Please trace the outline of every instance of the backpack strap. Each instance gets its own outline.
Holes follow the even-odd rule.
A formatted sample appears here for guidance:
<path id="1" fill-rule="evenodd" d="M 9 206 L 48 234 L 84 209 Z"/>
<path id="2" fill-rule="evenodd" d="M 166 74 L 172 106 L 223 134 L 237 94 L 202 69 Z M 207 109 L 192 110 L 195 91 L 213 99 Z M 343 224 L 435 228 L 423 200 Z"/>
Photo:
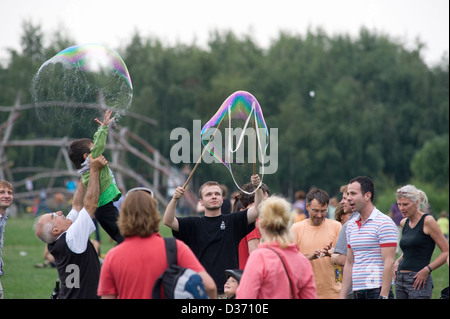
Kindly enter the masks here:
<path id="1" fill-rule="evenodd" d="M 177 252 L 176 239 L 173 237 L 164 237 L 165 247 L 168 265 L 168 269 L 172 264 L 177 264 Z M 163 291 L 162 282 L 164 271 L 158 278 L 156 281 L 152 290 L 152 298 L 155 299 L 161 299 L 162 297 L 162 289 Z"/>
<path id="2" fill-rule="evenodd" d="M 169 265 L 175 264 L 176 266 L 177 262 L 177 250 L 176 239 L 173 237 L 164 237 L 166 252 L 167 260 L 169 268 L 171 266 Z"/>

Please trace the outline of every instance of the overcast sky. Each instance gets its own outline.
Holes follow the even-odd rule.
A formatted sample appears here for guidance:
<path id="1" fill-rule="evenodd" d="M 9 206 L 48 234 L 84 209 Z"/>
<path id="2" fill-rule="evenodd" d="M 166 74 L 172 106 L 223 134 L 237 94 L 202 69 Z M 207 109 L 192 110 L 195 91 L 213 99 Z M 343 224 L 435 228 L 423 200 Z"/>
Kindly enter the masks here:
<path id="1" fill-rule="evenodd" d="M 78 0 L 71 1 L 56 0 L 0 0 L 0 62 L 8 56 L 6 49 L 11 48 L 20 51 L 20 37 L 22 33 L 22 24 L 25 20 L 41 25 L 44 35 L 50 35 L 59 28 L 63 28 L 76 43 L 100 43 L 116 49 L 127 44 L 136 29 L 144 37 L 150 36 L 157 38 L 169 45 L 180 43 L 192 44 L 205 45 L 212 30 L 232 30 L 237 35 L 252 34 L 256 43 L 265 49 L 276 38 L 281 30 L 303 35 L 309 27 L 314 31 L 316 27 L 321 27 L 330 35 L 346 33 L 356 37 L 362 26 L 389 36 L 404 43 L 407 48 L 414 48 L 417 38 L 427 46 L 421 53 L 429 65 L 438 63 L 444 53 L 449 51 L 449 0 L 229 0 L 225 1 L 207 0 Z"/>

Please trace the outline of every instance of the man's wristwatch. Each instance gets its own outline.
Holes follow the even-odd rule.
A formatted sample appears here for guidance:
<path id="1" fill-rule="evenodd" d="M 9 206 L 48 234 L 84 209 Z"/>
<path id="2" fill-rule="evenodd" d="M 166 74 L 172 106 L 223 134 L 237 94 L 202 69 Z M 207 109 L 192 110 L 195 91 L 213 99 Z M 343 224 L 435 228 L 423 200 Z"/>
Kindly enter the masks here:
<path id="1" fill-rule="evenodd" d="M 382 296 L 380 295 L 378 299 L 388 299 L 388 297 L 386 296 Z"/>

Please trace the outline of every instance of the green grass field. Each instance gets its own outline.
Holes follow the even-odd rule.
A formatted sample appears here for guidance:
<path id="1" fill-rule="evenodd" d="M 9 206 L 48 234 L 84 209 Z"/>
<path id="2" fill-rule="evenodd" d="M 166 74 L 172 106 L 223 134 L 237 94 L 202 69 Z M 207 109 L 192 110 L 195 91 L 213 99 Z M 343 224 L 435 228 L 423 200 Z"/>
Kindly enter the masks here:
<path id="1" fill-rule="evenodd" d="M 35 237 L 33 229 L 34 219 L 30 216 L 23 216 L 19 217 L 9 217 L 6 228 L 5 235 L 5 241 L 3 251 L 4 268 L 5 274 L 1 279 L 4 290 L 4 299 L 47 299 L 51 296 L 56 280 L 58 276 L 55 268 L 35 268 L 34 265 L 43 261 L 44 244 Z M 445 265 L 432 272 L 434 282 L 433 299 L 438 299 L 440 296 L 440 291 L 449 285 L 449 268 Z M 115 245 L 110 240 L 106 233 L 101 228 L 101 253 L 105 253 Z M 162 225 L 159 230 L 162 236 L 171 236 L 171 232 L 167 227 Z M 440 252 L 438 248 L 435 254 Z"/>

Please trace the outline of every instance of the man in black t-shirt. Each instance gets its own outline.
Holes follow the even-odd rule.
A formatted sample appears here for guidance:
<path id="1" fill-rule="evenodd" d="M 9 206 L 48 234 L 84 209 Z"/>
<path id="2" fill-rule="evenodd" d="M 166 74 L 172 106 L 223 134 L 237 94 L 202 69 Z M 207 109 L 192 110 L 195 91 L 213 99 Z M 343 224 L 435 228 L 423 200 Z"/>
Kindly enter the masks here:
<path id="1" fill-rule="evenodd" d="M 202 185 L 199 191 L 200 200 L 205 209 L 205 214 L 201 217 L 192 217 L 176 218 L 175 213 L 178 200 L 184 195 L 184 188 L 178 187 L 172 199 L 169 203 L 165 212 L 163 220 L 164 224 L 172 229 L 174 237 L 184 241 L 191 249 L 210 275 L 215 281 L 218 291 L 218 295 L 223 294 L 223 288 L 226 281 L 225 269 L 239 269 L 238 249 L 239 243 L 244 236 L 254 229 L 254 223 L 259 215 L 258 206 L 263 198 L 263 193 L 260 187 L 261 182 L 258 175 L 253 175 L 251 179 L 252 184 L 259 187 L 255 194 L 255 205 L 247 210 L 230 214 L 221 214 L 221 208 L 223 201 L 221 186 L 216 182 L 208 182 Z"/>

